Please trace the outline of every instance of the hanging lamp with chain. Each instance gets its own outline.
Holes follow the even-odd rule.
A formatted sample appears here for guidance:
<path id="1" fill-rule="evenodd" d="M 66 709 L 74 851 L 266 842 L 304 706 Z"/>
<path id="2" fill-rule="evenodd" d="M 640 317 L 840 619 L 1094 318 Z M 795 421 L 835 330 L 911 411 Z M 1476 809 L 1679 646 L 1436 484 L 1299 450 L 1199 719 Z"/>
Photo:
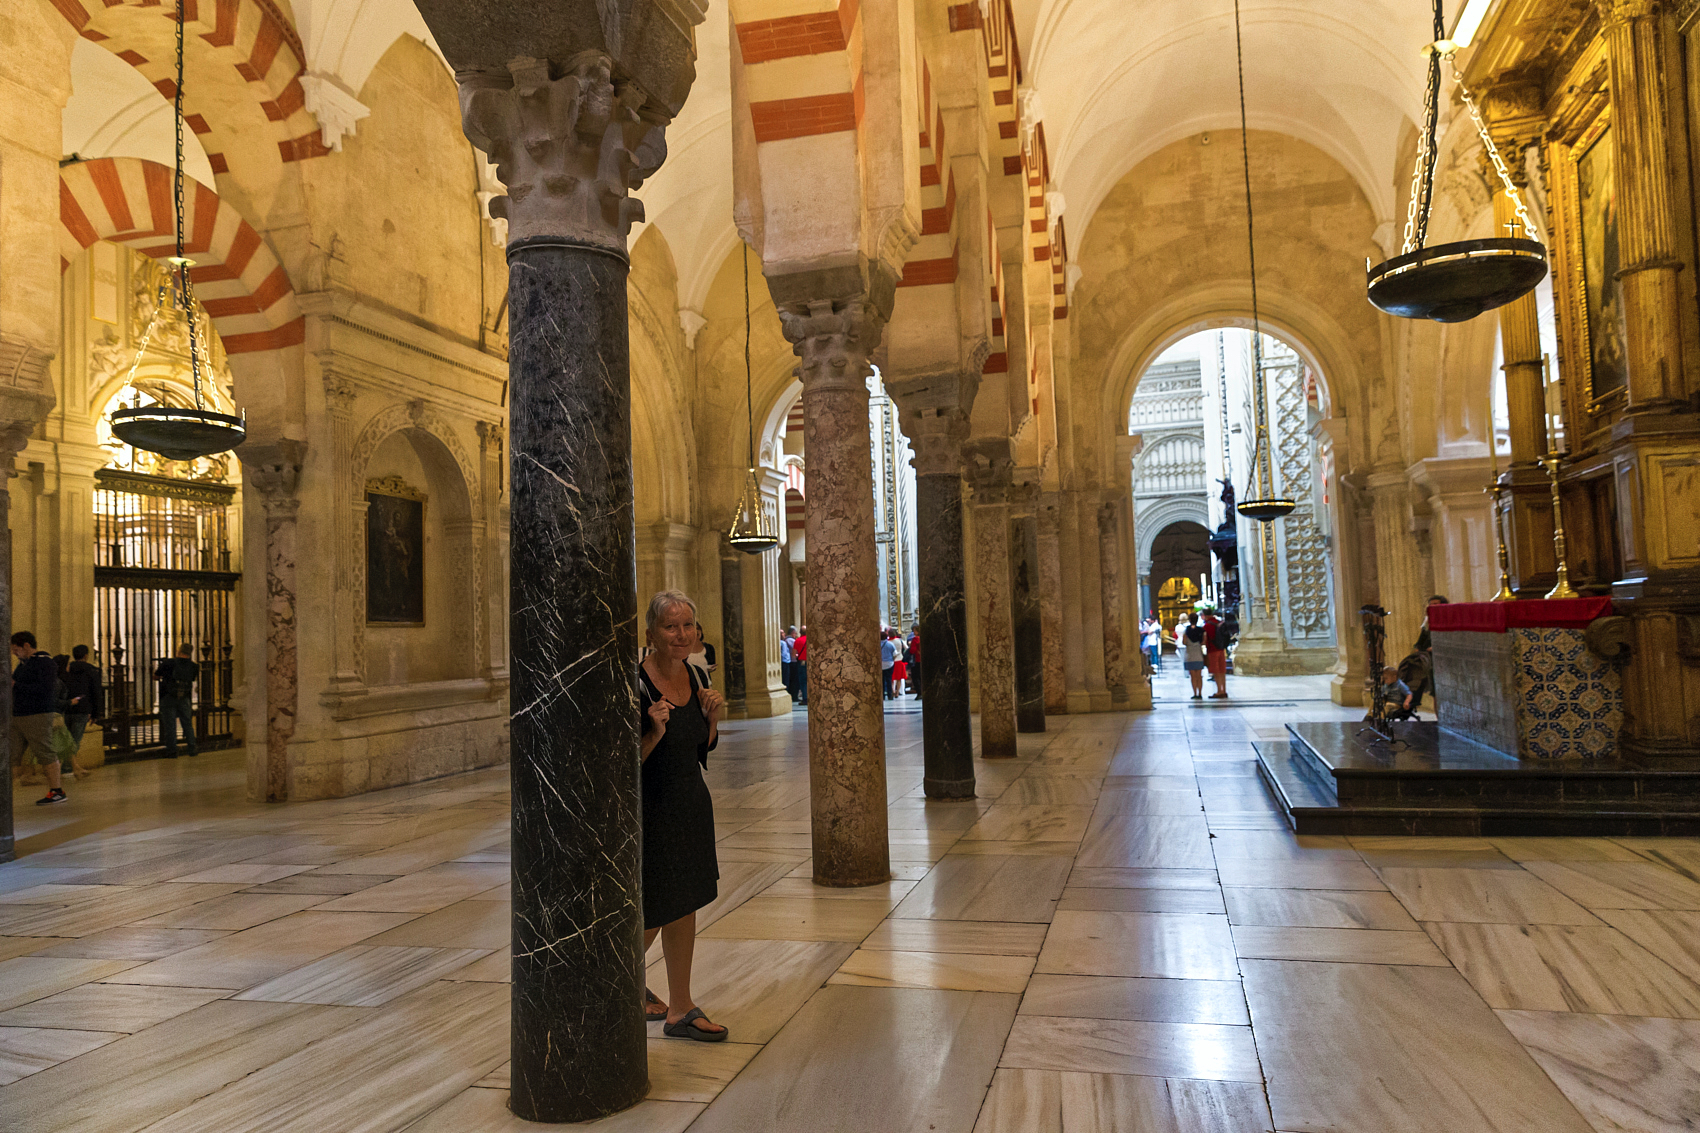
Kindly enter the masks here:
<path id="1" fill-rule="evenodd" d="M 1471 92 L 1463 85 L 1454 57 L 1460 45 L 1445 37 L 1442 0 L 1433 0 L 1433 41 L 1422 49 L 1429 58 L 1424 120 L 1413 171 L 1401 254 L 1368 269 L 1368 298 L 1375 307 L 1395 316 L 1448 323 L 1463 321 L 1516 300 L 1535 288 L 1548 273 L 1546 248 L 1535 239 L 1532 222 Z M 1513 204 L 1517 221 L 1510 236 L 1426 245 L 1438 154 L 1436 133 L 1443 58 L 1506 195 Z"/>
<path id="2" fill-rule="evenodd" d="M 748 261 L 748 244 L 741 244 L 745 317 L 744 356 L 746 375 L 746 401 L 748 432 L 748 459 L 746 479 L 727 540 L 733 548 L 751 555 L 763 553 L 779 544 L 775 520 L 764 504 L 758 480 L 754 441 L 753 412 L 753 385 L 751 365 L 751 314 Z"/>
<path id="3" fill-rule="evenodd" d="M 202 385 L 203 352 L 198 323 L 199 305 L 194 295 L 190 270 L 194 262 L 184 255 L 184 0 L 178 0 L 176 20 L 176 80 L 174 98 L 175 148 L 174 180 L 175 254 L 166 260 L 171 267 L 170 299 L 175 309 L 181 313 L 187 325 L 194 407 L 174 407 L 161 402 L 150 405 L 134 404 L 111 413 L 112 432 L 128 445 L 182 462 L 227 451 L 246 440 L 245 419 L 206 408 Z M 164 294 L 144 335 L 125 386 L 133 389 L 134 375 L 162 313 Z"/>
<path id="4" fill-rule="evenodd" d="M 1278 496 L 1273 483 L 1273 454 L 1269 436 L 1263 351 L 1258 303 L 1254 219 L 1249 161 L 1249 142 L 1245 98 L 1239 3 L 1235 0 L 1236 55 L 1242 135 L 1242 162 L 1246 194 L 1246 208 L 1253 330 L 1253 373 L 1252 378 L 1256 437 L 1254 446 L 1252 479 L 1246 500 L 1238 504 L 1236 509 L 1240 514 L 1267 523 L 1290 513 L 1297 507 L 1295 500 Z"/>

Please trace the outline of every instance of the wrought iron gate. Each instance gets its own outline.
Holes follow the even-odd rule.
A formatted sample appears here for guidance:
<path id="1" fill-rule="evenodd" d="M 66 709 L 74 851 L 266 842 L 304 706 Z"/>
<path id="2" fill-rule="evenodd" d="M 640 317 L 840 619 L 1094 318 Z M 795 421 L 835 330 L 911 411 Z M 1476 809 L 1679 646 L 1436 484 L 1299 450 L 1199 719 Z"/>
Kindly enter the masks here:
<path id="1" fill-rule="evenodd" d="M 104 669 L 107 692 L 105 744 L 109 757 L 144 755 L 160 746 L 155 671 L 160 661 L 173 656 L 180 644 L 189 643 L 201 668 L 193 715 L 200 748 L 225 747 L 232 739 L 233 639 L 230 608 L 239 574 L 232 572 L 228 513 L 237 495 L 235 486 L 106 469 L 97 472 L 94 497 L 95 545 L 95 662 Z"/>

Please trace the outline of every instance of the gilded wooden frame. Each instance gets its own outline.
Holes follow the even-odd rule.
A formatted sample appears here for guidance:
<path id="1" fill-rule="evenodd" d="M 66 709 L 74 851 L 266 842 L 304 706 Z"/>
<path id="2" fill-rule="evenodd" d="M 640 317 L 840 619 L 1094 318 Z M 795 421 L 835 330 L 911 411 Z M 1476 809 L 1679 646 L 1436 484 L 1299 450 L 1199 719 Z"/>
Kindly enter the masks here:
<path id="1" fill-rule="evenodd" d="M 1597 90 L 1571 108 L 1548 150 L 1549 187 L 1561 238 L 1554 241 L 1554 282 L 1558 318 L 1561 374 L 1574 380 L 1565 384 L 1577 394 L 1567 398 L 1567 416 L 1578 411 L 1591 417 L 1603 416 L 1626 395 L 1626 383 L 1601 389 L 1595 365 L 1595 353 L 1585 265 L 1581 164 L 1597 144 L 1616 144 L 1609 134 L 1612 124 L 1611 104 L 1604 90 Z"/>

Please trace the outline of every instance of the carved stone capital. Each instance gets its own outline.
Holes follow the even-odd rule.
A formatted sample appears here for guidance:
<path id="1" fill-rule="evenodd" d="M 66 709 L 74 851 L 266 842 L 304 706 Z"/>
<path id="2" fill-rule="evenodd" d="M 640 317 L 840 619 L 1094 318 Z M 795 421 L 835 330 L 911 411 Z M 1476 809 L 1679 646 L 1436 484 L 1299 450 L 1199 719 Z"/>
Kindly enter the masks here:
<path id="1" fill-rule="evenodd" d="M 783 305 L 779 310 L 783 333 L 800 360 L 795 372 L 804 385 L 805 391 L 862 387 L 870 373 L 868 357 L 878 342 L 884 320 L 862 297 L 836 300 L 814 300 Z"/>
<path id="2" fill-rule="evenodd" d="M 1010 440 L 1003 437 L 981 437 L 966 442 L 963 447 L 963 469 L 973 488 L 975 503 L 986 505 L 1007 504 L 1014 466 L 1014 460 Z"/>
<path id="3" fill-rule="evenodd" d="M 326 404 L 328 412 L 346 417 L 351 413 L 357 389 L 349 378 L 332 370 L 326 369 L 323 374 L 323 385 L 326 397 Z"/>
<path id="4" fill-rule="evenodd" d="M 962 468 L 962 447 L 970 429 L 967 416 L 961 409 L 923 409 L 914 414 L 903 412 L 903 424 L 914 453 L 912 464 L 917 476 L 934 475 L 960 475 Z"/>
<path id="5" fill-rule="evenodd" d="M 477 421 L 474 427 L 480 441 L 481 452 L 486 455 L 499 454 L 505 444 L 507 427 L 499 422 Z"/>
<path id="6" fill-rule="evenodd" d="M 281 440 L 271 444 L 246 444 L 238 451 L 243 464 L 245 484 L 259 493 L 269 516 L 293 517 L 300 503 L 296 493 L 307 446 L 305 441 Z"/>
<path id="7" fill-rule="evenodd" d="M 50 349 L 20 336 L 0 333 L 0 422 L 14 422 L 23 429 L 25 442 L 37 423 L 45 419 L 56 403 L 56 399 L 48 370 L 55 353 Z"/>
<path id="8" fill-rule="evenodd" d="M 1609 31 L 1620 25 L 1637 20 L 1651 18 L 1658 14 L 1661 7 L 1660 0 L 1595 0 L 1595 5 L 1600 14 L 1603 30 Z"/>

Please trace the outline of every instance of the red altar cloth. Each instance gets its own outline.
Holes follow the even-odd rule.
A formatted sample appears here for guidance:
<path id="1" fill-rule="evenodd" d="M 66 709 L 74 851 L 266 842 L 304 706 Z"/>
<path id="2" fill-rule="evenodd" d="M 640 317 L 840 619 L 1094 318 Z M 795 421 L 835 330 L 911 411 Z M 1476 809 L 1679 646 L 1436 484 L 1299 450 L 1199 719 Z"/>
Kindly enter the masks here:
<path id="1" fill-rule="evenodd" d="M 1613 610 L 1610 597 L 1585 597 L 1572 599 L 1543 599 L 1477 603 L 1456 603 L 1432 606 L 1427 609 L 1430 630 L 1434 632 L 1458 631 L 1503 633 L 1512 628 L 1585 628 L 1593 619 L 1611 615 Z"/>

